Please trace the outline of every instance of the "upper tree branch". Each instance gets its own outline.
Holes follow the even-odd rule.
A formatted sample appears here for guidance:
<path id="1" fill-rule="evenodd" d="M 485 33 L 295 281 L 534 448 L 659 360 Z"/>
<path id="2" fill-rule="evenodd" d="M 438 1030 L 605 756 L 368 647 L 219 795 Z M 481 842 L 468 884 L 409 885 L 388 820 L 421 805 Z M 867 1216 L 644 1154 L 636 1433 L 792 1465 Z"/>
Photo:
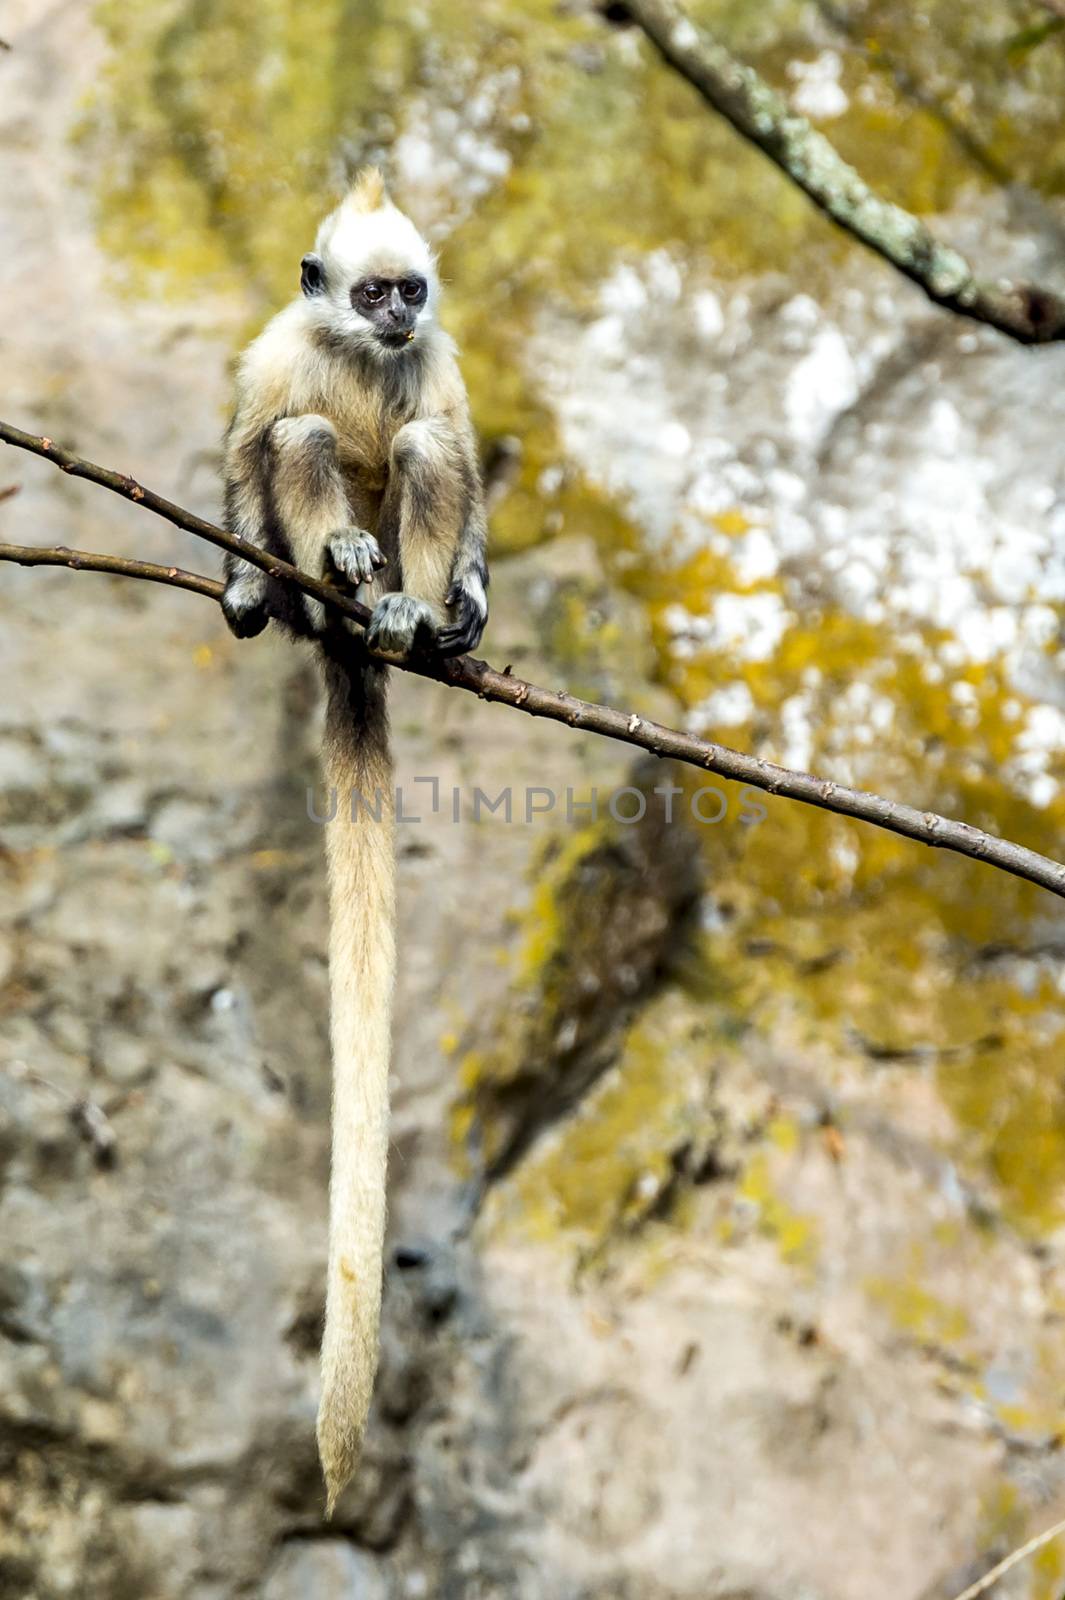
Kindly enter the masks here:
<path id="1" fill-rule="evenodd" d="M 980 280 L 963 255 L 939 241 L 919 219 L 877 195 L 824 137 L 749 66 L 740 61 L 704 29 L 695 27 L 676 0 L 626 0 L 626 10 L 666 60 L 745 138 L 761 150 L 836 223 L 918 285 L 933 302 L 963 316 L 988 324 L 1024 345 L 1065 340 L 1065 296 L 1032 283 Z"/>
<path id="2" fill-rule="evenodd" d="M 980 860 L 1065 898 L 1065 865 L 967 824 L 802 772 L 794 771 L 628 713 L 533 685 L 469 656 L 446 660 L 429 657 L 407 661 L 403 669 L 472 693 L 482 698 L 641 748 L 752 787 L 871 824 L 932 846 Z M 369 611 L 343 594 L 139 485 L 130 477 L 97 466 L 57 447 L 54 443 L 0 422 L 0 440 L 48 458 L 67 473 L 88 479 L 154 511 L 183 528 L 242 557 L 365 624 Z M 0 559 L 27 565 L 61 565 L 139 577 L 187 588 L 219 600 L 222 586 L 211 580 L 173 568 L 59 548 L 45 549 L 0 544 Z"/>
<path id="3" fill-rule="evenodd" d="M 0 441 L 44 457 L 68 475 L 86 479 L 154 512 L 179 527 L 258 566 L 272 576 L 294 582 L 306 592 L 339 610 L 363 626 L 369 621 L 370 613 L 367 608 L 324 581 L 302 573 L 284 560 L 192 513 L 142 485 L 128 475 L 98 466 L 67 451 L 46 436 L 36 436 L 0 421 Z M 69 564 L 57 561 L 50 564 Z"/>

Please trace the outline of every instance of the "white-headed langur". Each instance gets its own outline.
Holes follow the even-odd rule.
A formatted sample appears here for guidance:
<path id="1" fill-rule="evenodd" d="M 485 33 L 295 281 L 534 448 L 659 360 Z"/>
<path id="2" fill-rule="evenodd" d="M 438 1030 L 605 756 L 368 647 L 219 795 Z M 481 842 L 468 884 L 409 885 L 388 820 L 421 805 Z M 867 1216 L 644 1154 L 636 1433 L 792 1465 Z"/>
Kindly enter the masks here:
<path id="1" fill-rule="evenodd" d="M 373 611 L 366 631 L 249 563 L 227 556 L 223 610 L 237 637 L 252 637 L 273 618 L 294 635 L 315 639 L 327 699 L 323 759 L 326 786 L 337 793 L 336 815 L 325 830 L 330 890 L 330 968 L 333 1105 L 329 1243 L 318 1438 L 330 1515 L 359 1458 L 377 1365 L 384 1234 L 391 1006 L 395 953 L 393 783 L 387 724 L 385 660 L 424 650 L 456 655 L 477 646 L 487 618 L 486 524 L 475 439 L 452 341 L 437 323 L 438 284 L 432 253 L 412 222 L 389 201 L 380 172 L 368 169 L 319 228 L 314 250 L 302 258 L 301 295 L 280 312 L 243 354 L 238 371 L 235 414 L 225 439 L 225 509 L 230 530 L 315 575 L 339 573 Z"/>

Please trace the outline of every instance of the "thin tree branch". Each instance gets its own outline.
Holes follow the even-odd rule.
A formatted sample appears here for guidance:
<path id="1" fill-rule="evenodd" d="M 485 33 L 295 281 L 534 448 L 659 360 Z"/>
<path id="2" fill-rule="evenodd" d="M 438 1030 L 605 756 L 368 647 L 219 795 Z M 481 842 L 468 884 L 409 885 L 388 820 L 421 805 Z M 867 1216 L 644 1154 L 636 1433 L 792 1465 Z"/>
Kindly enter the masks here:
<path id="1" fill-rule="evenodd" d="M 298 571 L 294 566 L 243 539 L 188 511 L 140 484 L 129 475 L 98 466 L 67 451 L 46 436 L 36 436 L 0 421 L 0 441 L 42 456 L 70 476 L 86 479 L 154 512 L 179 527 L 259 567 L 270 575 L 295 583 L 306 592 L 365 626 L 370 616 L 369 610 L 337 587 Z"/>
<path id="2" fill-rule="evenodd" d="M 982 322 L 1026 345 L 1065 340 L 1065 296 L 1033 283 L 980 280 L 963 255 L 939 241 L 918 218 L 877 195 L 824 137 L 749 66 L 739 60 L 703 28 L 697 28 L 676 0 L 626 0 L 626 14 L 641 28 L 669 66 L 683 76 L 732 127 L 773 161 L 829 218 L 919 286 L 933 302 L 960 315 Z"/>
<path id="3" fill-rule="evenodd" d="M 70 549 L 64 546 L 50 547 L 32 547 L 0 543 L 0 560 L 27 566 L 62 566 L 75 570 L 83 570 L 142 579 L 184 589 L 220 601 L 224 586 L 219 581 L 175 567 L 166 567 L 142 561 Z"/>
<path id="4" fill-rule="evenodd" d="M 428 656 L 401 663 L 403 669 L 495 702 L 680 761 L 738 783 L 871 824 L 928 845 L 980 860 L 1065 898 L 1065 865 L 961 822 L 757 758 L 622 711 L 533 685 L 471 656 L 449 659 Z M 114 490 L 214 544 L 232 550 L 358 621 L 369 620 L 369 610 L 333 589 L 136 484 L 134 480 L 71 455 L 54 444 L 0 422 L 0 439 L 54 461 L 65 471 Z M 27 565 L 72 565 L 164 581 L 218 598 L 221 587 L 204 578 L 174 569 L 58 548 L 35 551 L 22 546 L 0 546 L 0 557 Z"/>
<path id="5" fill-rule="evenodd" d="M 1065 1531 L 1065 1520 L 1061 1520 L 1028 1541 L 990 1569 L 983 1577 L 965 1589 L 955 1600 L 975 1600 L 984 1593 L 1001 1577 L 1016 1565 L 1038 1551 Z"/>

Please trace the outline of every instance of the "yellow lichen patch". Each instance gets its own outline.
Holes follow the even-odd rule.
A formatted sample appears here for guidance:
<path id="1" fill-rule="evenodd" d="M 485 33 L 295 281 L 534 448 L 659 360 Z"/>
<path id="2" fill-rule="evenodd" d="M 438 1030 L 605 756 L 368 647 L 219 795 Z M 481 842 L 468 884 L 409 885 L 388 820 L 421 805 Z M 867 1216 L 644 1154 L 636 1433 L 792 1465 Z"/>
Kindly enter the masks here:
<path id="1" fill-rule="evenodd" d="M 1060 1537 L 1047 1544 L 1032 1557 L 1031 1569 L 1033 1578 L 1032 1594 L 1033 1600 L 1059 1600 L 1062 1592 L 1062 1579 L 1065 1574 L 1065 1537 Z"/>
<path id="2" fill-rule="evenodd" d="M 1065 1215 L 1065 1100 L 1059 1071 L 1065 1042 L 1065 1005 L 1053 960 L 1011 960 L 1033 942 L 1030 926 L 1044 899 L 1031 885 L 876 829 L 768 798 L 766 821 L 744 829 L 732 819 L 702 832 L 714 897 L 727 913 L 703 941 L 707 982 L 744 1023 L 768 1035 L 837 1050 L 841 1060 L 865 1054 L 875 1068 L 931 1068 L 961 1127 L 952 1151 L 967 1166 L 983 1165 L 997 1178 L 1009 1216 L 1038 1233 L 1056 1227 Z M 928 627 L 910 628 L 903 642 L 890 623 L 873 623 L 835 608 L 786 610 L 778 642 L 755 660 L 723 650 L 678 626 L 678 607 L 695 619 L 711 616 L 718 596 L 787 595 L 777 579 L 743 582 L 728 547 L 710 536 L 708 546 L 678 561 L 661 554 L 615 564 L 615 575 L 647 608 L 661 676 L 695 720 L 717 692 L 742 683 L 750 694 L 750 718 L 721 729 L 707 711 L 704 731 L 740 748 L 956 816 L 1057 857 L 1065 830 L 1065 788 L 1045 806 L 1033 805 L 1010 780 L 1010 765 L 1021 752 L 1032 702 L 1014 689 L 996 662 L 960 662 L 947 635 Z M 1051 775 L 1065 780 L 1061 755 L 1047 764 Z M 795 726 L 803 728 L 807 748 L 794 750 Z"/>
<path id="3" fill-rule="evenodd" d="M 295 291 L 301 251 L 309 247 L 324 198 L 333 195 L 335 147 L 350 129 L 350 116 L 372 115 L 395 50 L 409 35 L 400 24 L 387 38 L 371 24 L 361 29 L 358 49 L 344 48 L 349 21 L 343 0 L 324 0 L 310 30 L 295 0 L 225 0 L 214 6 L 171 0 L 149 7 L 132 7 L 103 0 L 96 13 L 113 50 L 81 131 L 98 160 L 100 235 L 124 275 L 147 275 L 158 289 L 253 289 L 273 304 Z"/>
<path id="4" fill-rule="evenodd" d="M 534 885 L 529 907 L 523 920 L 525 933 L 519 944 L 515 967 L 519 983 L 537 982 L 552 959 L 565 956 L 567 948 L 566 918 L 559 897 L 581 860 L 595 848 L 603 836 L 602 825 L 593 823 L 564 835 L 555 835 L 542 848 L 532 869 Z"/>
<path id="5" fill-rule="evenodd" d="M 684 1147 L 712 1142 L 714 1123 L 709 1097 L 710 1073 L 697 1018 L 676 995 L 663 997 L 638 1020 L 625 1037 L 618 1060 L 565 1121 L 546 1134 L 494 1196 L 487 1215 L 488 1226 L 515 1230 L 524 1237 L 557 1241 L 585 1258 L 610 1241 L 630 1234 L 670 1199 L 675 1153 Z"/>
<path id="6" fill-rule="evenodd" d="M 1054 1520 L 1045 1507 L 1031 1512 L 1021 1500 L 1015 1483 L 1005 1477 L 1001 1477 L 983 1494 L 979 1530 L 973 1541 L 974 1549 L 982 1552 L 988 1550 L 1013 1551 L 1038 1534 Z M 1034 1600 L 1060 1600 L 1062 1577 L 1065 1573 L 1065 1542 L 1060 1538 L 1047 1545 L 1024 1563 L 1029 1586 L 1023 1592 Z"/>
<path id="7" fill-rule="evenodd" d="M 969 1225 L 960 1244 L 947 1240 L 945 1248 L 928 1238 L 914 1239 L 898 1260 L 861 1283 L 870 1304 L 885 1316 L 891 1328 L 941 1364 L 941 1385 L 946 1393 L 965 1395 L 990 1420 L 996 1432 L 1016 1442 L 1018 1449 L 1055 1450 L 1061 1435 L 1061 1393 L 1065 1367 L 1059 1341 L 1054 1335 L 1002 1342 L 996 1318 L 1003 1310 L 1011 1317 L 1017 1286 L 1004 1284 L 973 1295 L 973 1283 L 991 1283 L 999 1270 L 1001 1236 L 985 1235 Z M 989 1505 L 987 1519 L 1015 1529 L 1017 1537 L 1004 1542 L 1020 1542 L 1019 1509 L 1011 1494 L 1002 1499 L 995 1493 Z"/>
<path id="8" fill-rule="evenodd" d="M 1059 42 L 1044 32 L 1029 38 L 1028 48 L 1010 48 L 1024 28 L 1024 8 L 1000 4 L 958 7 L 949 0 L 932 0 L 924 9 L 925 27 L 913 28 L 913 10 L 902 0 L 871 0 L 862 10 L 861 36 L 875 46 L 888 87 L 903 80 L 924 87 L 931 115 L 945 131 L 961 130 L 953 139 L 955 151 L 966 150 L 972 163 L 1055 195 L 1065 188 L 1065 136 L 1059 108 L 1065 91 L 1065 57 Z M 1046 22 L 1046 13 L 1030 6 L 1030 20 Z M 909 141 L 896 139 L 895 157 L 902 156 Z"/>
<path id="9" fill-rule="evenodd" d="M 545 843 L 530 871 L 534 886 L 525 912 L 514 914 L 519 932 L 515 953 L 507 958 L 513 977 L 511 1000 L 494 1033 L 491 1045 L 465 1050 L 458 1061 L 457 1078 L 459 1093 L 451 1111 L 451 1134 L 458 1151 L 466 1151 L 475 1139 L 477 1164 L 491 1157 L 496 1146 L 495 1132 L 488 1119 L 488 1108 L 512 1081 L 528 1072 L 526 1053 L 531 1004 L 535 1006 L 532 1021 L 543 1020 L 548 1038 L 557 1006 L 556 978 L 581 935 L 574 925 L 566 892 L 581 861 L 603 838 L 600 824 L 591 824 L 566 835 L 555 834 Z"/>
<path id="10" fill-rule="evenodd" d="M 1008 1549 L 1016 1547 L 1023 1541 L 1023 1513 L 1020 1506 L 1016 1484 L 1006 1477 L 996 1479 L 981 1495 L 980 1515 L 979 1519 L 983 1544 L 991 1548 L 998 1546 Z"/>
<path id="11" fill-rule="evenodd" d="M 738 1198 L 754 1209 L 758 1232 L 775 1243 L 783 1260 L 796 1267 L 811 1268 L 816 1261 L 819 1249 L 819 1239 L 816 1219 L 793 1210 L 781 1195 L 776 1175 L 776 1164 L 770 1153 L 762 1151 L 755 1155 L 746 1165 L 738 1186 Z M 772 1125 L 776 1130 L 775 1142 L 779 1148 L 790 1151 L 798 1132 L 784 1133 L 785 1124 L 779 1122 Z"/>
<path id="12" fill-rule="evenodd" d="M 786 1117 L 776 1117 L 770 1123 L 766 1131 L 768 1140 L 780 1151 L 787 1154 L 797 1152 L 799 1145 L 799 1128 L 794 1119 Z"/>
<path id="13" fill-rule="evenodd" d="M 291 868 L 294 863 L 300 859 L 298 853 L 284 849 L 271 847 L 256 850 L 251 855 L 250 859 L 252 867 L 256 870 L 270 870 Z"/>
<path id="14" fill-rule="evenodd" d="M 738 537 L 748 532 L 752 525 L 750 521 L 739 508 L 733 508 L 716 514 L 711 517 L 711 522 L 721 533 L 734 538 Z"/>
<path id="15" fill-rule="evenodd" d="M 993 1412 L 1002 1431 L 1025 1446 L 1051 1450 L 1060 1448 L 1065 1436 L 1061 1399 L 1065 1375 L 1065 1355 L 1055 1327 L 1049 1333 L 1036 1337 L 1022 1360 L 1016 1363 L 1016 1370 L 1009 1372 L 1007 1385 L 990 1385 L 982 1398 Z"/>
<path id="16" fill-rule="evenodd" d="M 689 943 L 699 864 L 690 828 L 679 823 L 670 828 L 652 809 L 651 785 L 661 781 L 658 770 L 647 767 L 634 774 L 630 794 L 643 805 L 643 821 L 632 827 L 609 816 L 551 839 L 532 867 L 533 887 L 513 959 L 513 982 L 498 1017 L 471 1020 L 469 1045 L 460 1062 L 460 1093 L 452 1127 L 473 1169 L 498 1182 L 522 1159 L 544 1130 L 570 1113 L 616 1061 L 622 1038 L 639 1008 L 663 988 L 670 964 Z"/>
<path id="17" fill-rule="evenodd" d="M 882 1307 L 897 1330 L 918 1342 L 949 1347 L 957 1354 L 957 1348 L 968 1336 L 970 1329 L 969 1316 L 963 1307 L 947 1303 L 932 1293 L 912 1276 L 889 1278 L 874 1277 L 867 1280 L 865 1290 L 870 1299 Z"/>

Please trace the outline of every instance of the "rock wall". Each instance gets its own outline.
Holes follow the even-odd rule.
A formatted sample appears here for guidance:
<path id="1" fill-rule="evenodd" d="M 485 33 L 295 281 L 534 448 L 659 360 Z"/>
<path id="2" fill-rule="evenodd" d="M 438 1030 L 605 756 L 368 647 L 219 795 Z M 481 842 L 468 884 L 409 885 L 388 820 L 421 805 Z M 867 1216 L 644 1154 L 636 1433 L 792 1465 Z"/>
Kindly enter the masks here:
<path id="1" fill-rule="evenodd" d="M 400 829 L 401 956 L 383 1361 L 366 1462 L 327 1526 L 313 1440 L 324 1259 L 329 1094 L 321 832 L 307 812 L 317 743 L 313 675 L 301 652 L 268 637 L 239 647 L 204 600 L 98 576 L 4 568 L 0 578 L 0 1600 L 348 1600 L 947 1600 L 999 1553 L 1061 1512 L 1062 1358 L 1061 916 L 1034 891 L 778 802 L 692 800 L 699 779 L 413 680 L 394 684 L 394 729 L 412 821 Z M 0 61 L 3 412 L 212 515 L 232 354 L 289 284 L 331 170 L 383 148 L 440 241 L 493 485 L 493 661 L 987 823 L 1053 852 L 1060 837 L 1063 361 L 955 323 L 838 240 L 621 32 L 581 14 L 498 0 L 474 20 L 462 9 L 326 6 L 311 37 L 290 3 L 79 7 L 13 0 Z M 857 158 L 986 260 L 1049 275 L 1060 267 L 1054 37 L 1010 48 L 1012 113 L 1045 150 L 1045 173 L 1000 116 L 988 37 L 948 29 L 908 39 L 892 6 L 868 9 L 874 60 L 805 10 L 780 3 L 747 20 L 716 7 L 740 44 Z M 2 537 L 111 550 L 212 570 L 213 555 L 135 508 L 7 450 L 0 457 Z M 928 84 L 969 69 L 971 134 L 1030 187 L 1007 190 L 960 149 L 948 115 L 906 99 L 904 67 Z M 1065 1557 L 1053 1547 L 1010 1579 L 1016 1597 L 1058 1596 Z M 511 789 L 511 820 L 475 800 Z"/>

